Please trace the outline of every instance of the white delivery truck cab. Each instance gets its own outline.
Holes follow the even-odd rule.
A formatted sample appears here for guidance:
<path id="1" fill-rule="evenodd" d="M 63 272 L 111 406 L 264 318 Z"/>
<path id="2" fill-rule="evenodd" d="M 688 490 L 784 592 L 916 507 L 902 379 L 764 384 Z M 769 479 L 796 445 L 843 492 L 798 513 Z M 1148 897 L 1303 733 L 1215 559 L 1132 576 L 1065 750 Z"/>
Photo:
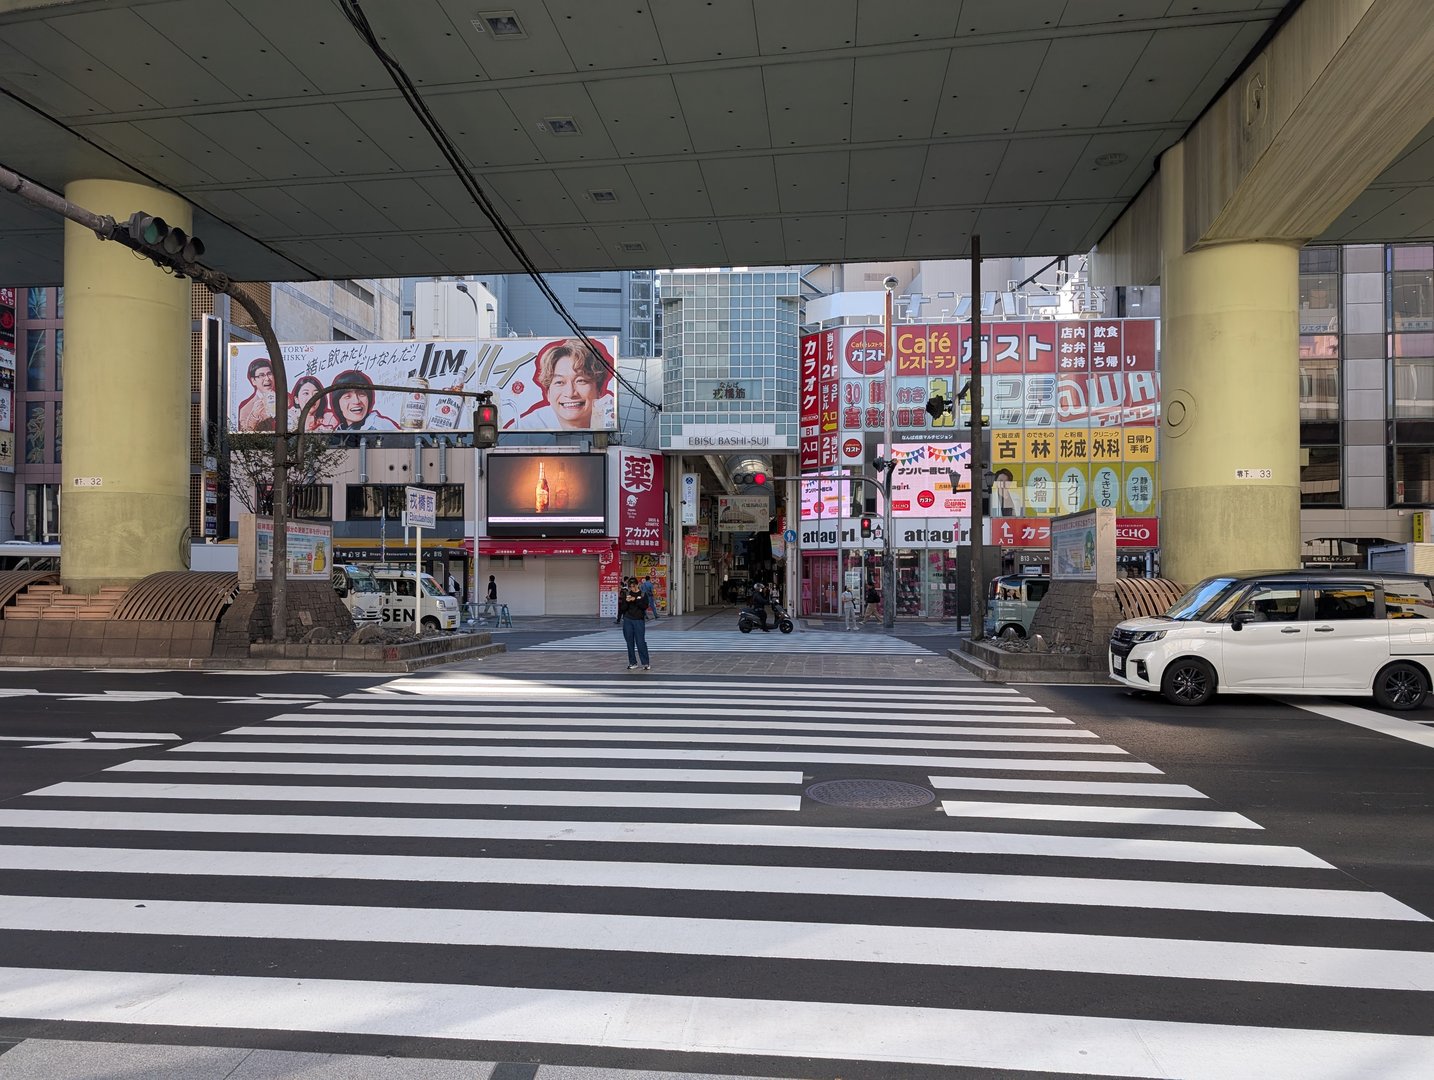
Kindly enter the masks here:
<path id="1" fill-rule="evenodd" d="M 384 597 L 372 573 L 358 566 L 350 564 L 335 564 L 331 576 L 331 583 L 357 625 L 379 624 L 383 621 Z"/>
<path id="2" fill-rule="evenodd" d="M 415 610 L 414 567 L 403 568 L 393 564 L 378 564 L 371 568 L 375 580 L 383 596 L 384 604 L 382 618 L 384 624 L 409 629 L 415 628 Z M 457 600 L 443 592 L 431 575 L 424 573 L 419 579 L 417 620 L 426 632 L 458 629 L 460 614 Z"/>

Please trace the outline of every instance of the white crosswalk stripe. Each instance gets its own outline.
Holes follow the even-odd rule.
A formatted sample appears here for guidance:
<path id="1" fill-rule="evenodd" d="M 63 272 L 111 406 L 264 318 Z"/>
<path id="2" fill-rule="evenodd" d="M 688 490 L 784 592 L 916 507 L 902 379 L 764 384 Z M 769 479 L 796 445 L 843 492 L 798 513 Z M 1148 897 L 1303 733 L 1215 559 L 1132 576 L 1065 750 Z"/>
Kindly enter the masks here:
<path id="1" fill-rule="evenodd" d="M 100 1024 L 447 1039 L 493 1047 L 587 1047 L 636 1054 L 703 1054 L 742 1073 L 751 1062 L 853 1060 L 891 1077 L 929 1067 L 1078 1076 L 1426 1078 L 1434 1037 L 1394 1022 L 1394 1003 L 1434 992 L 1434 922 L 1422 911 L 1360 884 L 1312 853 L 1266 839 L 1261 822 L 1218 806 L 1202 792 L 1006 687 L 842 680 L 729 685 L 722 678 L 653 677 L 636 703 L 622 677 L 510 678 L 463 673 L 432 679 L 405 677 L 33 790 L 0 808 L 0 949 L 0 1016 L 52 1024 Z M 813 802 L 803 790 L 828 779 L 887 792 L 892 781 L 926 791 L 927 803 L 889 811 Z M 107 942 L 103 971 L 88 962 L 96 936 Z"/>
<path id="2" fill-rule="evenodd" d="M 776 653 L 799 654 L 932 656 L 937 654 L 931 650 L 897 637 L 875 632 L 852 633 L 814 630 L 782 634 L 775 630 L 743 634 L 738 631 L 694 631 L 656 629 L 649 624 L 646 641 L 658 667 L 662 650 L 702 653 Z M 573 651 L 625 653 L 625 644 L 621 628 L 612 628 L 524 645 L 522 651 Z"/>

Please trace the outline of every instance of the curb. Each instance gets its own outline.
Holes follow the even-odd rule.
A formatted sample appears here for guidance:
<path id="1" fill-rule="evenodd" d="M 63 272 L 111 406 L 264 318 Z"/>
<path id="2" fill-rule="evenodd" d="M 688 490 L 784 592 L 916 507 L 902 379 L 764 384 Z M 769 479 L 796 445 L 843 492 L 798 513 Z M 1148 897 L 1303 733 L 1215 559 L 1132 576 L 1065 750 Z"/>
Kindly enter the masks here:
<path id="1" fill-rule="evenodd" d="M 1003 670 L 957 648 L 946 650 L 947 657 L 982 680 L 988 682 L 1008 684 L 1081 685 L 1114 685 L 1104 672 L 1088 671 L 1042 671 L 1037 669 Z"/>

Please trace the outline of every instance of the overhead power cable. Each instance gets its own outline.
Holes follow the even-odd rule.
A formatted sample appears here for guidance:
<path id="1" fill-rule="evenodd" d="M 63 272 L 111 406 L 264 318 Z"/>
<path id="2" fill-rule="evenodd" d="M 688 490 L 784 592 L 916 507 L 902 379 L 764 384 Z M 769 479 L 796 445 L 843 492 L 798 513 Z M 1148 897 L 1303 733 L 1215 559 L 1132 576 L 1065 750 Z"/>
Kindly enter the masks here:
<path id="1" fill-rule="evenodd" d="M 491 223 L 506 247 L 577 338 L 583 342 L 626 390 L 653 411 L 661 411 L 661 405 L 648 398 L 621 374 L 573 318 L 495 207 L 463 159 L 461 153 L 422 99 L 417 89 L 398 60 L 388 53 L 379 41 L 361 8 L 359 0 L 336 0 L 343 14 L 388 72 L 396 87 L 485 218 Z"/>

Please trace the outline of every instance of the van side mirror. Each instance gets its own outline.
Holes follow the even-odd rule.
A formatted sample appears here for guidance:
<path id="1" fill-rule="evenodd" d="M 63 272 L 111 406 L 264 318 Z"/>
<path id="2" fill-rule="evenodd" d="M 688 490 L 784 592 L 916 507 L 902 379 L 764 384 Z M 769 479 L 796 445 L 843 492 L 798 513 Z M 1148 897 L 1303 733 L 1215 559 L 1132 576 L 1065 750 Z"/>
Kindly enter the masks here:
<path id="1" fill-rule="evenodd" d="M 1242 609 L 1232 614 L 1231 619 L 1231 626 L 1233 631 L 1241 631 L 1246 623 L 1257 621 L 1258 617 L 1257 613 L 1251 609 Z"/>

